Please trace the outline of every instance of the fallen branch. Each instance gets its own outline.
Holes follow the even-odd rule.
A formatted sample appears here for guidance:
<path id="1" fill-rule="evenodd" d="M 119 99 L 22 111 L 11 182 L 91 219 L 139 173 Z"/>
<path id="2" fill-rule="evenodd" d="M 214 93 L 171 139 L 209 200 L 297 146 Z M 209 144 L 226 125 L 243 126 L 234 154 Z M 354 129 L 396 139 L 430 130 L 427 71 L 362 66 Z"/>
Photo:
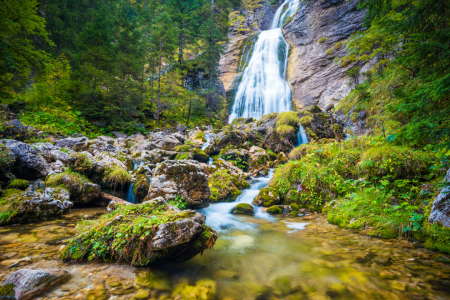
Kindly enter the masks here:
<path id="1" fill-rule="evenodd" d="M 247 174 L 245 178 L 248 178 L 258 173 L 262 170 L 268 166 L 264 166 L 255 171 L 251 173 Z"/>
<path id="2" fill-rule="evenodd" d="M 110 201 L 113 201 L 117 203 L 118 204 L 128 205 L 133 204 L 129 202 L 117 197 L 111 195 L 103 192 L 101 192 L 100 195 L 103 199 Z"/>

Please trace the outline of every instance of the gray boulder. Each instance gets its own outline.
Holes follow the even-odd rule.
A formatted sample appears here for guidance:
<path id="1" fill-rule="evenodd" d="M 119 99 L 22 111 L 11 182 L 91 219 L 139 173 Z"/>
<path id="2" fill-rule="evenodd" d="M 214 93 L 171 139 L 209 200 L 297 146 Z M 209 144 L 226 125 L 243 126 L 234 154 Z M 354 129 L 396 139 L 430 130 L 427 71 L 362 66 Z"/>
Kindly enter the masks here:
<path id="1" fill-rule="evenodd" d="M 9 216 L 5 217 L 0 220 L 0 225 L 15 223 L 28 223 L 43 220 L 55 219 L 65 213 L 69 212 L 73 205 L 73 203 L 69 201 L 70 195 L 64 188 L 47 188 L 38 190 L 35 192 L 31 191 L 23 193 L 15 193 L 10 196 L 10 202 L 2 205 L 2 210 L 10 212 Z"/>
<path id="2" fill-rule="evenodd" d="M 161 196 L 166 200 L 174 199 L 179 195 L 184 198 L 188 207 L 197 208 L 208 206 L 210 195 L 210 190 L 208 184 L 208 178 L 199 162 L 192 160 L 182 160 L 176 161 L 168 160 L 158 165 L 153 174 L 153 178 L 150 184 L 149 193 L 146 199 L 152 199 Z"/>
<path id="3" fill-rule="evenodd" d="M 71 137 L 63 139 L 56 141 L 56 145 L 57 147 L 69 149 L 74 150 L 75 147 L 80 148 L 85 148 L 85 145 L 88 144 L 89 140 L 87 137 L 81 136 L 83 137 Z M 82 149 L 85 150 L 87 149 Z"/>
<path id="4" fill-rule="evenodd" d="M 440 193 L 433 202 L 433 206 L 430 215 L 429 219 L 429 223 L 433 224 L 437 222 L 446 227 L 450 228 L 450 186 L 446 185 L 448 186 L 444 187 Z M 443 182 L 449 184 L 450 182 L 450 168 L 447 172 Z"/>
<path id="5" fill-rule="evenodd" d="M 167 135 L 163 137 L 155 140 L 154 139 L 153 143 L 155 146 L 157 148 L 168 151 L 172 151 L 174 150 L 176 146 L 182 145 L 182 143 L 178 140 L 176 136 L 171 135 Z"/>
<path id="6" fill-rule="evenodd" d="M 37 132 L 35 128 L 31 126 L 26 126 L 21 123 L 18 119 L 14 119 L 9 122 L 5 123 L 6 127 L 15 135 L 17 139 L 22 140 L 26 139 L 34 135 L 36 135 Z"/>
<path id="7" fill-rule="evenodd" d="M 39 156 L 37 150 L 31 146 L 25 143 L 19 141 L 13 140 L 6 140 L 4 144 L 10 151 L 10 152 L 15 159 L 15 163 L 11 168 L 12 173 L 21 178 L 27 179 L 31 179 L 44 178 L 48 173 L 48 164 L 43 157 Z"/>
<path id="8" fill-rule="evenodd" d="M 69 279 L 70 276 L 68 272 L 63 270 L 45 269 L 21 269 L 10 275 L 4 283 L 3 287 L 8 286 L 13 287 L 14 293 L 13 299 L 19 300 L 32 299 L 41 293 L 50 288 Z M 2 298 L 6 295 L 0 295 Z"/>

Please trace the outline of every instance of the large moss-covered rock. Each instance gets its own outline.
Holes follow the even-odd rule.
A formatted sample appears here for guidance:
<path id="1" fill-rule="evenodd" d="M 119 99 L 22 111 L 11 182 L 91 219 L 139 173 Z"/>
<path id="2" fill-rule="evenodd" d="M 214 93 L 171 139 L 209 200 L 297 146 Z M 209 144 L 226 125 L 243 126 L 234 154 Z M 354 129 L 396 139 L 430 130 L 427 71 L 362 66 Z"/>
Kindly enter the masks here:
<path id="1" fill-rule="evenodd" d="M 52 187 L 56 187 L 62 185 L 69 191 L 70 195 L 70 200 L 75 203 L 88 203 L 100 196 L 101 189 L 99 185 L 93 183 L 83 175 L 67 170 L 65 172 L 58 174 L 50 176 L 47 180 L 47 186 Z"/>
<path id="2" fill-rule="evenodd" d="M 254 205 L 268 207 L 281 203 L 281 198 L 277 189 L 269 185 L 261 189 L 259 193 L 256 197 L 253 202 Z"/>
<path id="3" fill-rule="evenodd" d="M 432 209 L 430 215 L 429 220 L 430 224 L 437 223 L 441 224 L 442 226 L 450 228 L 450 187 L 446 185 L 442 190 L 436 199 L 434 200 Z M 449 169 L 444 179 L 444 184 L 450 182 L 450 169 Z"/>
<path id="4" fill-rule="evenodd" d="M 304 128 L 309 140 L 332 139 L 336 139 L 341 140 L 345 138 L 345 135 L 343 131 L 342 125 L 338 124 L 335 118 L 331 114 L 322 112 L 322 110 L 317 106 L 312 106 L 304 109 L 300 111 L 299 115 L 301 124 Z"/>
<path id="5" fill-rule="evenodd" d="M 61 259 L 65 261 L 92 261 L 96 260 L 113 261 L 124 261 L 136 266 L 146 266 L 153 263 L 181 261 L 189 260 L 199 253 L 213 246 L 217 238 L 217 234 L 214 230 L 205 224 L 206 217 L 202 214 L 192 210 L 181 211 L 169 203 L 162 201 L 150 201 L 145 203 L 136 205 L 119 205 L 116 210 L 96 220 L 80 223 L 77 228 L 79 232 L 77 236 L 69 241 L 68 245 L 62 250 Z"/>
<path id="6" fill-rule="evenodd" d="M 236 166 L 245 171 L 249 168 L 248 167 L 249 151 L 245 149 L 223 149 L 220 156 L 224 159 L 231 162 Z"/>
<path id="7" fill-rule="evenodd" d="M 13 189 L 9 189 L 4 192 L 0 201 L 0 225 L 19 223 L 29 223 L 44 220 L 54 219 L 65 213 L 68 213 L 73 205 L 73 203 L 69 201 L 69 192 L 60 187 L 54 188 L 39 189 L 35 192 L 25 192 Z"/>
<path id="8" fill-rule="evenodd" d="M 145 175 L 139 175 L 133 187 L 133 192 L 136 198 L 136 200 L 138 203 L 142 201 L 145 197 L 147 194 L 149 189 L 149 185 L 147 179 Z"/>
<path id="9" fill-rule="evenodd" d="M 240 188 L 249 187 L 249 184 L 241 177 L 237 175 L 231 175 L 229 171 L 225 169 L 221 168 L 216 171 L 215 173 L 210 176 L 208 183 L 211 191 L 210 202 L 223 202 L 234 201 L 241 193 Z"/>
<path id="10" fill-rule="evenodd" d="M 252 215 L 255 213 L 252 205 L 245 203 L 240 203 L 234 207 L 231 212 L 231 213 L 236 214 L 243 214 Z"/>
<path id="11" fill-rule="evenodd" d="M 255 146 L 254 146 L 250 148 L 249 153 L 249 172 L 252 172 L 261 168 L 261 167 L 265 167 L 270 168 L 269 161 L 270 163 L 270 156 L 267 151 L 262 148 Z"/>
<path id="12" fill-rule="evenodd" d="M 209 155 L 204 152 L 204 151 L 190 143 L 188 143 L 183 145 L 175 147 L 175 151 L 179 152 L 175 158 L 175 160 L 191 159 L 196 160 L 200 162 L 206 163 L 209 159 Z"/>
<path id="13" fill-rule="evenodd" d="M 209 205 L 210 190 L 208 186 L 208 181 L 207 176 L 199 162 L 192 160 L 181 160 L 177 161 L 169 160 L 158 165 L 154 171 L 148 194 L 147 199 L 152 199 L 161 196 L 166 200 L 170 200 L 174 199 L 178 196 L 184 199 L 188 207 L 195 208 L 200 208 Z"/>

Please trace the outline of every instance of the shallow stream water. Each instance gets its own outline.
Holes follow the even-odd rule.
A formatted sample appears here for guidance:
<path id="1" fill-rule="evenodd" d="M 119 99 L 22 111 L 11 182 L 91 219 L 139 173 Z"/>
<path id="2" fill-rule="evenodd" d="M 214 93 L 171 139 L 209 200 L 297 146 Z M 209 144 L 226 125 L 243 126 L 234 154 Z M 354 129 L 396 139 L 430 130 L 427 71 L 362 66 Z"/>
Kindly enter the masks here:
<path id="1" fill-rule="evenodd" d="M 291 217 L 277 217 L 270 220 L 245 216 L 235 216 L 235 221 L 247 226 L 220 231 L 216 246 L 186 263 L 165 264 L 149 268 L 136 268 L 126 264 L 103 263 L 70 264 L 59 261 L 59 240 L 75 234 L 75 223 L 82 214 L 88 218 L 105 210 L 92 208 L 75 210 L 57 221 L 0 228 L 0 251 L 3 259 L 0 263 L 0 276 L 3 281 L 15 268 L 59 268 L 69 271 L 72 275 L 69 281 L 42 295 L 37 299 L 250 299 L 450 299 L 450 264 L 444 263 L 449 258 L 429 250 L 415 248 L 409 243 L 398 240 L 386 240 L 368 237 L 328 224 L 322 216 L 317 215 L 314 219 L 305 221 Z M 358 262 L 371 250 L 380 256 L 365 262 Z M 176 296 L 182 289 L 184 297 Z M 22 263 L 17 263 L 22 258 Z"/>

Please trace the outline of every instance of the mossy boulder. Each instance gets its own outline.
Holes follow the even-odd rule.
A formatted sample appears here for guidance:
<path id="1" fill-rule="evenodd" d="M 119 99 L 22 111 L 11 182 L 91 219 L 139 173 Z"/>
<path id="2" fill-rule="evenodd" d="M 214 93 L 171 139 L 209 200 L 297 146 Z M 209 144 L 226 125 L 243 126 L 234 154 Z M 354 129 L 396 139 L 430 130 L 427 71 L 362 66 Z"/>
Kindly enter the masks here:
<path id="1" fill-rule="evenodd" d="M 154 171 L 148 194 L 147 199 L 152 199 L 161 196 L 166 200 L 171 200 L 180 197 L 185 201 L 187 206 L 193 208 L 199 208 L 207 206 L 209 204 L 210 192 L 207 176 L 199 162 L 192 160 L 181 160 L 179 161 L 170 160 L 160 163 Z"/>
<path id="2" fill-rule="evenodd" d="M 190 152 L 181 152 L 176 155 L 175 160 L 193 160 L 194 158 L 194 154 Z"/>
<path id="3" fill-rule="evenodd" d="M 207 154 L 202 150 L 189 144 L 185 144 L 185 145 L 178 146 L 175 150 L 179 152 L 175 158 L 175 160 L 182 160 L 191 159 L 206 163 L 209 159 L 209 155 Z"/>
<path id="4" fill-rule="evenodd" d="M 148 193 L 149 188 L 149 184 L 147 179 L 145 175 L 139 175 L 133 187 L 133 192 L 136 198 L 137 202 L 141 202 L 146 196 Z"/>
<path id="5" fill-rule="evenodd" d="M 0 198 L 0 225 L 19 223 L 29 223 L 44 220 L 49 220 L 59 218 L 63 213 L 68 213 L 73 205 L 73 203 L 68 201 L 70 196 L 68 191 L 61 187 L 53 188 L 49 188 L 44 189 L 40 189 L 35 192 L 25 192 L 15 189 L 9 189 L 4 191 L 2 198 Z"/>
<path id="6" fill-rule="evenodd" d="M 268 152 L 262 148 L 256 146 L 252 146 L 249 151 L 249 172 L 252 172 L 264 167 L 270 168 L 270 156 Z"/>
<path id="7" fill-rule="evenodd" d="M 269 185 L 261 189 L 259 193 L 255 198 L 253 202 L 254 205 L 267 207 L 275 205 L 281 203 L 281 198 L 279 193 L 277 189 L 276 188 Z"/>
<path id="8" fill-rule="evenodd" d="M 236 214 L 241 214 L 254 215 L 255 212 L 253 206 L 249 204 L 245 203 L 241 203 L 237 205 L 231 210 L 231 213 Z"/>
<path id="9" fill-rule="evenodd" d="M 338 124 L 335 118 L 330 113 L 326 113 L 322 112 L 321 108 L 317 106 L 311 106 L 301 110 L 298 114 L 300 118 L 300 122 L 304 129 L 309 141 L 317 141 L 323 139 L 336 139 L 341 140 L 345 138 L 342 126 Z"/>
<path id="10" fill-rule="evenodd" d="M 68 166 L 75 172 L 86 175 L 90 173 L 93 167 L 92 156 L 90 153 L 86 152 L 75 152 L 70 155 L 68 162 Z"/>
<path id="11" fill-rule="evenodd" d="M 223 149 L 220 154 L 221 157 L 226 160 L 231 162 L 236 166 L 245 171 L 249 168 L 248 167 L 249 151 L 245 149 Z"/>
<path id="12" fill-rule="evenodd" d="M 26 180 L 18 179 L 14 179 L 8 184 L 7 189 L 13 189 L 24 190 L 30 185 L 28 181 Z"/>
<path id="13" fill-rule="evenodd" d="M 225 202 L 234 201 L 242 192 L 238 189 L 248 188 L 250 185 L 245 180 L 242 176 L 236 175 L 231 175 L 227 169 L 220 168 L 213 174 L 209 177 L 208 184 L 210 188 L 211 193 L 210 198 L 210 202 Z"/>
<path id="14" fill-rule="evenodd" d="M 217 238 L 215 230 L 205 224 L 206 217 L 202 214 L 192 210 L 181 211 L 168 202 L 162 201 L 151 201 L 136 205 L 122 205 L 109 214 L 103 215 L 99 219 L 90 221 L 83 221 L 77 225 L 78 232 L 77 236 L 69 241 L 68 245 L 61 251 L 61 260 L 66 261 L 124 261 L 136 266 L 146 266 L 154 263 L 169 262 L 177 262 L 189 260 L 199 253 L 213 246 Z"/>
<path id="15" fill-rule="evenodd" d="M 267 213 L 272 214 L 279 214 L 283 213 L 283 208 L 278 205 L 274 205 L 270 207 L 266 210 Z"/>
<path id="16" fill-rule="evenodd" d="M 70 200 L 74 203 L 88 203 L 100 196 L 101 189 L 99 185 L 93 183 L 88 179 L 84 176 L 75 172 L 67 170 L 65 172 L 50 176 L 46 181 L 47 186 L 51 187 L 55 187 L 62 186 L 68 190 L 70 194 Z"/>

